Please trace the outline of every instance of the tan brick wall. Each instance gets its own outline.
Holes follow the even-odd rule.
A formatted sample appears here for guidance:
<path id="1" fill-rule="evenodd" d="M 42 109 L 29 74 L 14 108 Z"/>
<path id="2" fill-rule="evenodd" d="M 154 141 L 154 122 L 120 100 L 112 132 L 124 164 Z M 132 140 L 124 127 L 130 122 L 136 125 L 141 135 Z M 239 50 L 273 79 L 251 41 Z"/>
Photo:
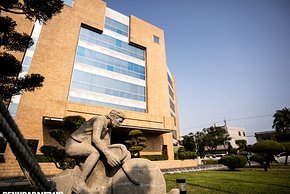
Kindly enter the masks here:
<path id="1" fill-rule="evenodd" d="M 146 70 L 147 92 L 147 101 L 148 105 L 147 110 L 149 114 L 157 115 L 170 116 L 169 93 L 168 88 L 166 59 L 164 34 L 163 30 L 160 29 L 134 16 L 130 16 L 130 42 L 146 47 Z M 160 41 L 159 45 L 153 41 L 153 35 L 158 36 Z"/>
<path id="2" fill-rule="evenodd" d="M 104 27 L 104 20 L 106 3 L 99 0 L 84 0 L 80 1 L 75 1 L 73 7 L 65 6 L 62 12 L 44 25 L 42 29 L 30 68 L 29 73 L 39 73 L 45 77 L 44 87 L 32 93 L 25 93 L 22 97 L 17 111 L 16 121 L 25 138 L 39 139 L 39 147 L 43 145 L 45 141 L 52 143 L 48 139 L 48 131 L 42 124 L 42 120 L 43 116 L 57 117 L 61 118 L 70 115 L 81 115 L 88 119 L 95 115 L 102 114 L 107 114 L 112 109 L 96 106 L 86 105 L 77 103 L 67 102 L 70 83 L 81 23 L 83 23 L 102 31 Z M 124 125 L 165 129 L 176 129 L 174 122 L 170 115 L 169 97 L 165 48 L 164 37 L 164 31 L 138 18 L 130 16 L 130 42 L 146 47 L 146 61 L 147 107 L 148 113 L 141 113 L 130 111 L 124 111 L 128 118 L 125 120 Z M 169 133 L 156 138 L 156 144 L 160 147 L 163 143 L 168 146 L 169 159 L 173 159 L 172 135 Z M 31 29 L 33 24 L 28 22 L 22 18 L 17 17 L 18 26 L 21 31 L 27 31 L 30 35 Z M 6 161 L 10 161 L 15 162 L 14 157 L 7 147 Z M 160 38 L 160 44 L 153 43 L 153 34 Z M 155 148 L 151 150 L 149 145 L 146 152 L 156 153 Z"/>
<path id="3" fill-rule="evenodd" d="M 24 175 L 20 168 L 18 163 L 13 163 L 11 164 L 0 164 L 0 172 L 1 178 L 14 177 L 24 176 Z M 47 176 L 55 175 L 63 171 L 61 169 L 57 169 L 53 163 L 39 163 L 40 166 L 42 171 Z"/>
<path id="4" fill-rule="evenodd" d="M 189 160 L 172 160 L 156 161 L 152 161 L 161 169 L 165 169 L 176 168 L 180 168 L 193 167 L 197 166 L 197 160 L 187 159 Z"/>

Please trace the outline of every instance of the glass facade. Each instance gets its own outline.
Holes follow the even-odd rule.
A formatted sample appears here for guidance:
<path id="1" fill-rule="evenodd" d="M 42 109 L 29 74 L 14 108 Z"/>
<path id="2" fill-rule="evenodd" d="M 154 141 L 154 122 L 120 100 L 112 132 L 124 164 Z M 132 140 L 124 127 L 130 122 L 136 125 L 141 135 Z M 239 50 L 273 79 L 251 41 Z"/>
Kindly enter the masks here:
<path id="1" fill-rule="evenodd" d="M 173 85 L 171 77 L 169 73 L 167 73 L 168 83 L 169 96 L 170 106 L 171 111 L 170 116 L 175 118 L 175 109 L 174 98 Z"/>
<path id="2" fill-rule="evenodd" d="M 64 0 L 64 2 L 63 0 L 64 4 L 72 7 L 73 5 L 74 0 Z"/>
<path id="3" fill-rule="evenodd" d="M 114 37 L 104 34 L 100 34 L 85 28 L 81 28 L 80 36 L 80 40 L 82 41 L 89 42 L 89 43 L 104 47 L 117 52 L 127 55 L 143 60 L 145 60 L 144 55 L 144 50 L 138 48 L 130 45 L 127 43 Z"/>
<path id="4" fill-rule="evenodd" d="M 110 56 L 103 54 L 99 52 L 88 49 L 81 46 L 78 46 L 77 53 L 76 62 L 79 63 L 85 64 L 99 68 L 105 69 L 126 75 L 140 79 L 145 80 L 145 67 L 140 65 Z"/>
<path id="5" fill-rule="evenodd" d="M 105 21 L 105 31 L 101 34 L 83 27 L 81 27 L 71 82 L 69 96 L 68 100 L 71 101 L 108 107 L 142 112 L 146 112 L 146 101 L 145 62 L 145 51 L 136 47 L 129 45 L 124 38 L 119 38 L 114 33 L 120 34 L 128 39 L 128 25 L 106 16 Z"/>
<path id="6" fill-rule="evenodd" d="M 36 21 L 33 28 L 31 38 L 32 38 L 34 43 L 32 46 L 27 49 L 22 62 L 22 76 L 26 75 L 28 72 L 29 71 L 31 62 L 35 51 L 39 36 L 41 32 L 42 26 L 42 24 L 37 21 Z M 21 96 L 22 95 L 15 95 L 17 96 L 13 96 L 9 105 L 9 107 L 8 109 L 10 113 L 13 118 L 16 116 L 17 111 Z"/>
<path id="7" fill-rule="evenodd" d="M 105 20 L 105 28 L 118 33 L 127 37 L 128 37 L 128 26 L 108 17 L 106 17 Z"/>

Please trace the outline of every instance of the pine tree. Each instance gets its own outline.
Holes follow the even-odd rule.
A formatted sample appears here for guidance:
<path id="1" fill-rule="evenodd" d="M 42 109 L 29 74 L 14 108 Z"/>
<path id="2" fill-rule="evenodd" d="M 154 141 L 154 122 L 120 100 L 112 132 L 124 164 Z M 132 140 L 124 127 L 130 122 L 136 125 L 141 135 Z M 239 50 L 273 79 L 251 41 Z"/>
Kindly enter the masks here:
<path id="1" fill-rule="evenodd" d="M 49 20 L 55 15 L 61 12 L 61 10 L 63 7 L 63 0 L 25 0 L 21 1 L 17 0 L 1 0 L 0 3 L 0 73 L 0 96 L 7 105 L 12 96 L 16 95 L 21 94 L 25 91 L 31 92 L 43 86 L 44 77 L 39 74 L 28 74 L 20 78 L 19 75 L 22 71 L 21 62 L 10 52 L 25 52 L 29 47 L 33 45 L 33 40 L 28 34 L 24 33 L 20 33 L 15 30 L 17 24 L 12 18 L 8 16 L 4 16 L 3 13 L 7 13 L 19 15 L 23 15 L 29 20 L 33 22 L 38 21 L 44 23 Z"/>

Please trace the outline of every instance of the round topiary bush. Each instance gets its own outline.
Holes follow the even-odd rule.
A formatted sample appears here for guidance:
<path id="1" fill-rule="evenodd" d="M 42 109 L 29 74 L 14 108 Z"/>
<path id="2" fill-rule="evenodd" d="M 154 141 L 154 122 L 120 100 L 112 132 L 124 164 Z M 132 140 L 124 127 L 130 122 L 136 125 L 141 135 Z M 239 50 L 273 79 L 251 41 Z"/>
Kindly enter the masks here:
<path id="1" fill-rule="evenodd" d="M 68 116 L 64 117 L 64 123 L 65 127 L 71 131 L 72 132 L 73 132 L 79 128 L 86 120 L 85 118 L 79 115 L 74 115 L 76 116 Z"/>
<path id="2" fill-rule="evenodd" d="M 251 157 L 251 160 L 257 162 L 261 165 L 263 165 L 263 163 L 265 160 L 265 158 L 262 154 L 258 153 L 257 154 L 253 154 Z"/>
<path id="3" fill-rule="evenodd" d="M 240 168 L 245 167 L 245 166 L 247 162 L 247 158 L 244 156 L 236 155 L 233 155 L 229 156 L 225 156 L 223 157 L 218 161 L 219 163 L 224 165 L 228 167 L 229 169 L 233 171 L 234 170 L 237 168 Z"/>

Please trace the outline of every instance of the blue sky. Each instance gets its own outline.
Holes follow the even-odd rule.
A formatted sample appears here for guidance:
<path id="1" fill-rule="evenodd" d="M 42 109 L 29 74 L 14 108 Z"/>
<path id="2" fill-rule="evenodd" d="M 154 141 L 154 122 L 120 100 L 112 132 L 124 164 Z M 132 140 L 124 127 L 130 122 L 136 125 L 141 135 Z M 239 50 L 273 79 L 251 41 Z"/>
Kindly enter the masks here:
<path id="1" fill-rule="evenodd" d="M 167 56 L 167 63 L 176 80 L 180 127 L 182 135 L 198 131 L 215 123 L 221 124 L 225 117 L 229 126 L 245 127 L 250 143 L 255 143 L 254 132 L 272 130 L 273 115 L 275 111 L 284 107 L 290 107 L 290 0 L 171 0 L 148 0 L 144 1 L 138 0 L 105 0 L 107 6 L 127 16 L 133 15 L 165 30 L 165 36 Z"/>

